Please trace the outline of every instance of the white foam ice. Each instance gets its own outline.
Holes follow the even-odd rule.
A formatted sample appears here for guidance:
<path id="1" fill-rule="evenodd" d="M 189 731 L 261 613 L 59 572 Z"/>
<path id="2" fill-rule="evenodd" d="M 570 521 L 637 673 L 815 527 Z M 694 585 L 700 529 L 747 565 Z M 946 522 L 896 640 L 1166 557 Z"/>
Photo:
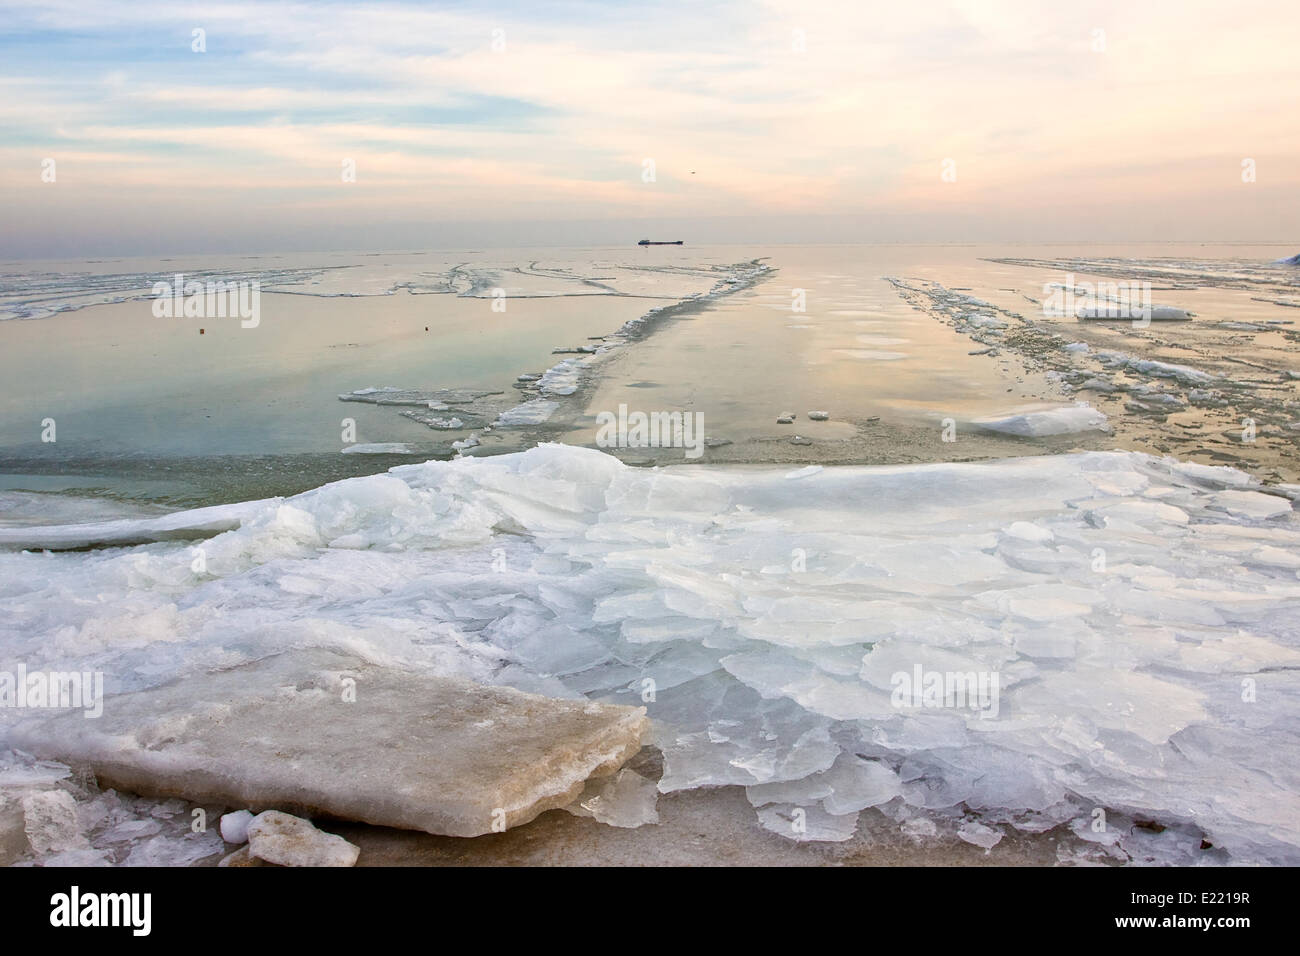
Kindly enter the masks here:
<path id="1" fill-rule="evenodd" d="M 1288 556 L 1300 549 L 1300 524 L 1289 502 L 1240 473 L 1122 451 L 986 462 L 809 470 L 751 467 L 631 468 L 596 450 L 546 444 L 516 455 L 413 464 L 236 509 L 237 526 L 204 542 L 201 572 L 189 546 L 174 541 L 78 553 L 0 553 L 0 668 L 103 670 L 110 695 L 298 646 L 339 647 L 377 662 L 572 698 L 584 695 L 647 706 L 666 765 L 659 791 L 725 784 L 746 786 L 762 824 L 793 839 L 849 839 L 861 808 L 874 806 L 905 827 L 935 829 L 920 813 L 972 814 L 982 826 L 1033 830 L 1091 820 L 1099 806 L 1112 821 L 1153 820 L 1169 826 L 1180 853 L 1200 853 L 1197 833 L 1232 861 L 1300 863 L 1300 578 Z M 620 820 L 644 820 L 653 808 L 636 780 L 627 793 L 607 794 Z M 969 825 L 963 838 L 985 845 L 994 835 Z M 22 715 L 0 707 L 0 737 Z M 922 690 L 934 673 L 949 683 L 938 696 Z M 949 675 L 976 678 L 964 700 Z M 175 516 L 176 526 L 207 527 L 202 517 Z"/>
<path id="2" fill-rule="evenodd" d="M 1104 413 L 1084 403 L 1077 403 L 1071 406 L 1032 409 L 1007 416 L 976 419 L 973 423 L 982 430 L 1027 437 L 1040 437 L 1098 430 L 1110 431 L 1107 418 Z"/>

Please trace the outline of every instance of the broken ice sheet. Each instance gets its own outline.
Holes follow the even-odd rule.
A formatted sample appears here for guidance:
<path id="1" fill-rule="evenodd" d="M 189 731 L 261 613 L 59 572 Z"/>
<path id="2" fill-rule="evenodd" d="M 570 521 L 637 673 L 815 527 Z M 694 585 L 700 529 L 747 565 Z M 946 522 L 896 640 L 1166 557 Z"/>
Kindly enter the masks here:
<path id="1" fill-rule="evenodd" d="M 900 777 L 884 763 L 842 752 L 829 770 L 796 780 L 763 784 L 747 787 L 746 793 L 751 805 L 761 807 L 774 803 L 790 804 L 807 807 L 819 804 L 830 816 L 841 817 L 856 813 L 866 808 L 881 805 L 899 796 L 902 791 Z"/>
<path id="2" fill-rule="evenodd" d="M 620 828 L 634 828 L 659 822 L 657 803 L 659 792 L 655 782 L 628 768 L 624 768 L 611 777 L 590 780 L 579 798 L 565 809 L 577 816 L 591 817 L 601 823 Z"/>
<path id="3" fill-rule="evenodd" d="M 0 789 L 28 787 L 42 789 L 50 787 L 67 778 L 71 772 L 67 766 L 53 761 L 39 761 L 29 757 L 24 758 L 10 751 L 0 752 Z"/>
<path id="4" fill-rule="evenodd" d="M 788 467 L 631 468 L 595 450 L 544 445 L 512 456 L 409 465 L 282 500 L 231 506 L 226 531 L 206 541 L 207 573 L 191 571 L 192 553 L 178 541 L 60 554 L 0 552 L 0 622 L 0 648 L 31 667 L 104 669 L 110 696 L 297 648 L 338 647 L 396 669 L 646 706 L 666 764 L 660 791 L 730 784 L 754 788 L 787 783 L 825 814 L 825 774 L 846 754 L 900 770 L 901 804 L 979 815 L 983 825 L 1037 829 L 1097 806 L 1199 831 L 1232 862 L 1300 862 L 1300 687 L 1297 682 L 1300 522 L 1288 502 L 1242 472 L 1125 452 L 1098 452 L 974 463 L 827 468 L 793 481 Z M 998 673 L 998 713 L 894 706 L 894 676 L 918 665 L 937 671 Z M 168 534 L 214 530 L 190 512 L 170 518 Z M 124 532 L 150 542 L 158 527 L 128 522 Z M 19 714 L 0 708 L 0 732 L 7 741 Z M 794 547 L 807 550 L 807 571 L 789 570 Z M 167 720 L 193 720 L 195 708 L 178 706 Z M 802 805 L 783 798 L 762 807 Z"/>
<path id="5" fill-rule="evenodd" d="M 765 829 L 796 842 L 844 842 L 853 838 L 857 828 L 858 813 L 835 815 L 828 813 L 819 806 L 801 807 L 785 804 L 776 804 L 763 807 L 757 811 L 759 822 Z"/>
<path id="6" fill-rule="evenodd" d="M 1002 840 L 1003 836 L 1001 831 L 974 820 L 970 820 L 963 823 L 957 830 L 957 836 L 964 841 L 980 847 L 986 850 L 990 849 Z"/>
<path id="7" fill-rule="evenodd" d="M 137 866 L 152 867 L 189 866 L 199 861 L 223 852 L 226 847 L 217 831 L 214 829 L 199 833 L 190 832 L 180 836 L 170 835 L 158 835 L 133 844 L 129 854 L 122 865 L 133 867 Z"/>

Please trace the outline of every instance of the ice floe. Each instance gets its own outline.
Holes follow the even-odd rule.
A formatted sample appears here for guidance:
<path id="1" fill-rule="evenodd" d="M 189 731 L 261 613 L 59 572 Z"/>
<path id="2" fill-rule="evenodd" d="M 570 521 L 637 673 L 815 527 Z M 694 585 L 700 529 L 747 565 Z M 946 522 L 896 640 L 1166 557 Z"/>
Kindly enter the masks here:
<path id="1" fill-rule="evenodd" d="M 1038 409 L 1021 412 L 1007 416 L 976 419 L 973 423 L 982 430 L 1026 437 L 1041 437 L 1091 431 L 1110 431 L 1105 414 L 1083 402 L 1072 406 Z"/>
<path id="2" fill-rule="evenodd" d="M 545 399 L 538 398 L 523 403 L 501 413 L 495 423 L 499 426 L 513 426 L 534 425 L 546 422 L 559 407 L 559 402 Z"/>
<path id="3" fill-rule="evenodd" d="M 544 811 L 571 803 L 590 778 L 611 774 L 640 749 L 646 722 L 643 709 L 550 698 L 405 669 L 377 666 L 352 656 L 316 649 L 278 654 L 250 664 L 199 674 L 160 687 L 117 696 L 99 720 L 88 720 L 76 713 L 23 722 L 14 732 L 27 752 L 93 771 L 100 783 L 148 795 L 180 795 L 197 803 L 280 808 L 448 835 L 473 836 L 525 823 Z M 284 864 L 258 849 L 258 833 L 268 817 L 264 813 L 244 827 L 252 856 Z M 271 826 L 275 840 L 311 836 L 280 813 Z M 229 842 L 242 842 L 239 823 L 229 826 L 223 817 L 220 835 Z"/>

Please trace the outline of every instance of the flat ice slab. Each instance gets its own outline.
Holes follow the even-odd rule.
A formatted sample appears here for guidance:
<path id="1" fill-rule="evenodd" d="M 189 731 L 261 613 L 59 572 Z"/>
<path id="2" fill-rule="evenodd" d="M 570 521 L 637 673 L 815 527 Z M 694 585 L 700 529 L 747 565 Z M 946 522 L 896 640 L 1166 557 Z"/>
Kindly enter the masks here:
<path id="1" fill-rule="evenodd" d="M 239 528 L 244 520 L 263 511 L 266 501 L 254 501 L 189 510 L 154 518 L 134 518 L 111 521 L 58 525 L 0 528 L 0 549 L 27 550 L 65 550 L 92 547 L 114 547 L 161 541 L 201 539 Z"/>
<path id="2" fill-rule="evenodd" d="M 580 794 L 589 778 L 613 773 L 638 750 L 647 721 L 642 708 L 543 697 L 506 688 L 372 665 L 355 658 L 320 649 L 285 653 L 247 665 L 187 678 L 161 687 L 108 698 L 101 719 L 86 720 L 80 712 L 21 727 L 14 736 L 27 751 L 93 770 L 102 785 L 147 795 L 338 818 L 454 836 L 476 836 L 528 822 L 542 812 L 568 804 Z"/>

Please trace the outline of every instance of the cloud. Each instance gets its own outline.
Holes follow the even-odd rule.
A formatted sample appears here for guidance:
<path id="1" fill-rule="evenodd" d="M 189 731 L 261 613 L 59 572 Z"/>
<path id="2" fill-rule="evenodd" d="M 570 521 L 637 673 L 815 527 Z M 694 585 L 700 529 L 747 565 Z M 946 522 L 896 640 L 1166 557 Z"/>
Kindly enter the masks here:
<path id="1" fill-rule="evenodd" d="M 1134 5 L 1106 0 L 1054 6 L 1008 0 L 957 0 L 934 4 L 800 2 L 608 4 L 573 2 L 518 5 L 487 12 L 470 5 L 299 3 L 5 3 L 0 1 L 0 116 L 8 134 L 0 158 L 0 190 L 32 218 L 50 197 L 39 179 L 40 159 L 52 155 L 85 192 L 81 201 L 115 208 L 126 194 L 143 214 L 185 190 L 288 210 L 334 205 L 343 216 L 387 215 L 404 204 L 424 215 L 450 217 L 679 216 L 926 214 L 953 208 L 994 208 L 1030 224 L 1053 210 L 1161 201 L 1173 215 L 1209 195 L 1231 204 L 1241 158 L 1264 154 L 1260 185 L 1273 190 L 1298 185 L 1300 128 L 1289 120 L 1296 70 L 1285 24 L 1296 16 L 1287 2 L 1263 2 L 1250 15 L 1198 0 Z M 346 185 L 338 174 L 344 157 L 357 161 L 357 182 Z M 193 30 L 205 30 L 206 53 L 191 51 Z M 944 160 L 953 160 L 956 182 L 941 178 Z M 647 158 L 655 164 L 655 182 L 642 181 Z"/>

